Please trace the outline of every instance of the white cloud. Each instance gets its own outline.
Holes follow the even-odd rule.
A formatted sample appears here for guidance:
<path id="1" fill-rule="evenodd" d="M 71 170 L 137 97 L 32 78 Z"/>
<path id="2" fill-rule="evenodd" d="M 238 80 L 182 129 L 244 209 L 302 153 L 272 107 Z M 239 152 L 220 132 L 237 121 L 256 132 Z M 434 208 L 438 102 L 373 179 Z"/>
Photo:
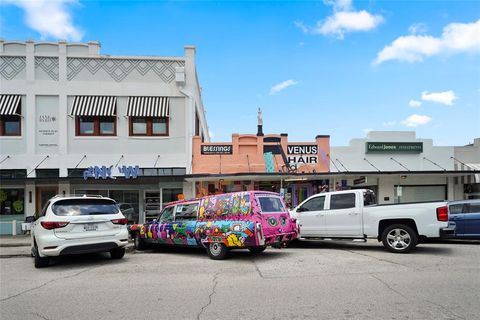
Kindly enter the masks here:
<path id="1" fill-rule="evenodd" d="M 384 21 L 382 16 L 378 15 L 373 15 L 364 10 L 361 11 L 347 11 L 337 12 L 332 16 L 328 17 L 324 22 L 319 22 L 315 28 L 311 31 L 315 34 L 329 35 L 343 40 L 345 33 L 350 32 L 368 31 L 375 28 Z"/>
<path id="2" fill-rule="evenodd" d="M 408 127 L 415 127 L 429 123 L 429 122 L 433 119 L 425 115 L 423 115 L 413 114 L 403 121 L 401 123 Z"/>
<path id="3" fill-rule="evenodd" d="M 270 95 L 273 95 L 291 86 L 298 84 L 298 82 L 290 79 L 273 86 L 270 90 Z"/>
<path id="4" fill-rule="evenodd" d="M 325 4 L 333 6 L 334 13 L 323 21 L 319 21 L 315 27 L 310 27 L 306 26 L 301 22 L 295 22 L 295 25 L 301 30 L 306 33 L 319 34 L 336 37 L 336 38 L 343 39 L 346 33 L 351 32 L 369 31 L 375 28 L 385 20 L 381 15 L 374 15 L 364 10 L 356 11 L 353 8 L 351 0 L 339 0 L 335 1 L 329 0 L 325 0 Z"/>
<path id="5" fill-rule="evenodd" d="M 433 92 L 431 93 L 426 91 L 422 92 L 422 94 L 421 99 L 425 101 L 429 101 L 446 105 L 450 106 L 454 104 L 454 101 L 458 98 L 452 90 L 448 90 L 450 91 L 438 92 L 437 93 Z"/>
<path id="6" fill-rule="evenodd" d="M 294 23 L 296 27 L 300 29 L 302 32 L 307 33 L 309 32 L 309 28 L 307 26 L 306 27 L 304 23 L 299 21 L 295 21 Z"/>
<path id="7" fill-rule="evenodd" d="M 410 100 L 409 102 L 409 106 L 415 108 L 419 108 L 422 104 L 422 102 L 420 101 L 414 100 Z"/>
<path id="8" fill-rule="evenodd" d="M 423 34 L 427 32 L 428 30 L 428 28 L 426 24 L 422 23 L 415 23 L 411 25 L 408 30 L 410 34 Z"/>
<path id="9" fill-rule="evenodd" d="M 352 7 L 352 0 L 324 0 L 324 3 L 327 5 L 333 6 L 335 11 L 343 11 L 350 10 Z"/>
<path id="10" fill-rule="evenodd" d="M 421 62 L 426 57 L 442 54 L 451 54 L 467 52 L 476 53 L 480 52 L 480 19 L 475 22 L 469 23 L 451 23 L 444 27 L 443 32 L 441 37 L 437 37 L 422 35 L 414 35 L 402 36 L 394 40 L 391 44 L 384 47 L 377 55 L 374 64 L 377 65 L 390 60 L 397 60 L 411 62 Z"/>
<path id="11" fill-rule="evenodd" d="M 1 0 L 5 3 L 14 5 L 24 10 L 25 14 L 25 21 L 28 27 L 40 33 L 41 38 L 43 39 L 51 37 L 59 39 L 74 41 L 79 41 L 82 39 L 83 33 L 78 27 L 74 26 L 68 6 L 72 4 L 77 4 L 77 0 Z"/>
<path id="12" fill-rule="evenodd" d="M 387 121 L 389 122 L 384 122 L 382 125 L 386 127 L 390 127 L 396 125 L 396 121 Z"/>

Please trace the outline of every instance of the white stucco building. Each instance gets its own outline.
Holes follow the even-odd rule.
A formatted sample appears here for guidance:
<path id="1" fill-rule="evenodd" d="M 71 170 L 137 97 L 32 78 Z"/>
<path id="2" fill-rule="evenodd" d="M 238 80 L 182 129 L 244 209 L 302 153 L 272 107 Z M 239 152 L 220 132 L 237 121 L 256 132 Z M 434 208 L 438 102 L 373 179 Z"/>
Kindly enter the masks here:
<path id="1" fill-rule="evenodd" d="M 11 228 L 10 220 L 23 221 L 25 216 L 39 211 L 47 199 L 55 194 L 92 193 L 113 197 L 131 213 L 131 220 L 140 220 L 144 211 L 154 212 L 163 203 L 174 200 L 180 192 L 188 197 L 193 195 L 192 184 L 184 182 L 184 176 L 191 172 L 192 138 L 195 134 L 209 142 L 208 128 L 195 63 L 195 46 L 185 46 L 185 55 L 180 57 L 140 56 L 113 56 L 100 54 L 100 44 L 96 42 L 81 43 L 51 42 L 9 42 L 0 40 L 0 189 L 2 232 Z"/>
<path id="2" fill-rule="evenodd" d="M 330 169 L 336 182 L 352 188 L 361 188 L 366 187 L 374 190 L 377 194 L 379 203 L 401 203 L 418 201 L 447 200 L 455 200 L 469 198 L 471 195 L 463 189 L 466 184 L 475 184 L 473 171 L 480 169 L 471 164 L 480 162 L 480 139 L 476 139 L 476 145 L 462 147 L 446 146 L 435 146 L 432 139 L 425 139 L 417 138 L 415 131 L 372 131 L 367 134 L 366 138 L 352 139 L 347 147 L 331 147 L 331 164 Z M 463 162 L 470 163 L 470 165 L 459 165 Z"/>

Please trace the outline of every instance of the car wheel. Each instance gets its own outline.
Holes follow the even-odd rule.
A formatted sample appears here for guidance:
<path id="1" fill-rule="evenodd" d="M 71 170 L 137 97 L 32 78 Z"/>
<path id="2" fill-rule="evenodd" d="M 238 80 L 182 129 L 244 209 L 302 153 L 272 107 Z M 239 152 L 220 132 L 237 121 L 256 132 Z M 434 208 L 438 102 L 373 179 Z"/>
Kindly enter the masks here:
<path id="1" fill-rule="evenodd" d="M 134 242 L 134 246 L 136 250 L 140 250 L 141 251 L 146 249 L 146 245 L 143 239 L 141 238 L 139 232 L 135 233 Z"/>
<path id="2" fill-rule="evenodd" d="M 248 248 L 251 253 L 256 254 L 261 253 L 266 250 L 266 246 L 257 246 L 259 247 L 254 247 Z"/>
<path id="3" fill-rule="evenodd" d="M 112 259 L 122 259 L 125 254 L 125 249 L 124 247 L 120 247 L 111 250 L 110 253 Z"/>
<path id="4" fill-rule="evenodd" d="M 33 250 L 34 258 L 34 266 L 37 268 L 43 268 L 48 266 L 49 264 L 49 257 L 40 257 L 36 243 L 34 243 L 34 252 Z"/>
<path id="5" fill-rule="evenodd" d="M 396 224 L 388 227 L 383 231 L 382 236 L 382 241 L 384 246 L 390 251 L 396 253 L 405 253 L 409 252 L 415 248 L 418 243 L 418 237 L 414 230 L 410 227 L 406 225 L 400 224 Z"/>
<path id="6" fill-rule="evenodd" d="M 216 260 L 222 260 L 226 258 L 228 253 L 228 250 L 226 246 L 222 243 L 218 243 L 214 242 L 215 243 L 209 243 L 207 246 L 207 252 L 210 258 Z"/>

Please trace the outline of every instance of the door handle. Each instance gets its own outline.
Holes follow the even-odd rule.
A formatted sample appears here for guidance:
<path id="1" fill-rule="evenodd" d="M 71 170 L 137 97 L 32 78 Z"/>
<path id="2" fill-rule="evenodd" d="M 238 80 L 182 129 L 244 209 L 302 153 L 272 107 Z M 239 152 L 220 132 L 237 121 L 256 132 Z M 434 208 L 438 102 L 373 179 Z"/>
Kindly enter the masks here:
<path id="1" fill-rule="evenodd" d="M 358 215 L 358 213 L 354 212 L 348 214 L 352 216 L 354 215 Z"/>

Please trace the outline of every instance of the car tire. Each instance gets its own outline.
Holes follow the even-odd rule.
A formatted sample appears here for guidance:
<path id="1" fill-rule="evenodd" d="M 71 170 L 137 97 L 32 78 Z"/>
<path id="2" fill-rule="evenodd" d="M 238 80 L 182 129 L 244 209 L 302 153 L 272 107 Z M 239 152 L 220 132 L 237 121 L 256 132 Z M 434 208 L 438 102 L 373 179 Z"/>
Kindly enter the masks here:
<path id="1" fill-rule="evenodd" d="M 226 259 L 228 252 L 228 248 L 222 243 L 213 242 L 208 244 L 207 245 L 207 253 L 211 259 L 216 260 L 221 260 Z"/>
<path id="2" fill-rule="evenodd" d="M 48 258 L 50 257 L 40 257 L 37 245 L 38 244 L 34 243 L 34 264 L 35 268 L 43 268 L 49 266 L 50 259 Z"/>
<path id="3" fill-rule="evenodd" d="M 134 245 L 135 249 L 141 251 L 146 249 L 146 245 L 144 241 L 145 240 L 141 238 L 139 233 L 137 231 L 135 234 L 134 241 Z"/>
<path id="4" fill-rule="evenodd" d="M 418 237 L 415 231 L 410 227 L 406 225 L 402 224 L 395 224 L 390 226 L 389 226 L 383 231 L 382 236 L 382 242 L 385 248 L 392 252 L 397 253 L 407 253 L 411 251 L 415 248 L 418 243 Z"/>
<path id="5" fill-rule="evenodd" d="M 265 246 L 260 246 L 256 247 L 252 247 L 248 248 L 249 251 L 254 254 L 258 254 L 261 253 L 266 250 L 267 247 Z"/>
<path id="6" fill-rule="evenodd" d="M 112 259 L 122 259 L 124 257 L 125 253 L 125 247 L 120 247 L 110 250 L 110 254 Z"/>

